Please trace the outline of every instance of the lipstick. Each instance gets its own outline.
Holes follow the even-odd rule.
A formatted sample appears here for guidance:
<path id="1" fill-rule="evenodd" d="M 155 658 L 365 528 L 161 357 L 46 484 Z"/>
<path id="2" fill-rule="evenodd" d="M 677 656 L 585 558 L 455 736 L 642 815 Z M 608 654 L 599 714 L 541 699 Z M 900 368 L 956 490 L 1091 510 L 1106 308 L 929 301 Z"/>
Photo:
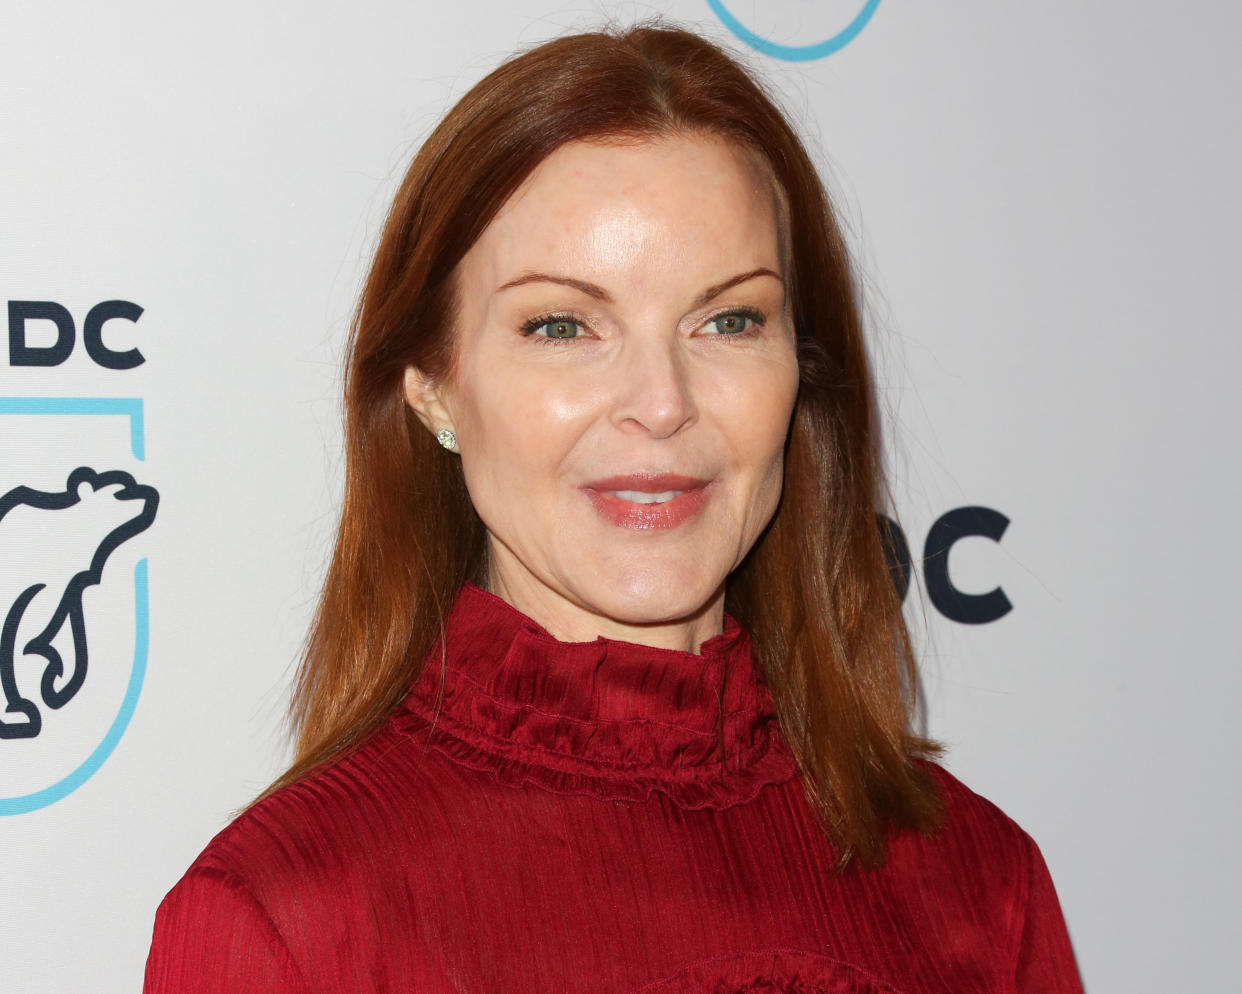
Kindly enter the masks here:
<path id="1" fill-rule="evenodd" d="M 603 518 L 616 526 L 634 530 L 653 530 L 674 528 L 697 515 L 706 503 L 710 480 L 669 473 L 638 473 L 610 477 L 586 484 L 581 488 Z"/>

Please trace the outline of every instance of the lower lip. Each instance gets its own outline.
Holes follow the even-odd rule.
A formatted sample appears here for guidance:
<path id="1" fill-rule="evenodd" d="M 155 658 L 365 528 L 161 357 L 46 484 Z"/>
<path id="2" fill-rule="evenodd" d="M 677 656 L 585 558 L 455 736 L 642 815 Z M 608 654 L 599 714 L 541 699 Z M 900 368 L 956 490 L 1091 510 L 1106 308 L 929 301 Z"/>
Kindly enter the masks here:
<path id="1" fill-rule="evenodd" d="M 674 528 L 693 518 L 702 510 L 707 500 L 707 487 L 686 491 L 674 498 L 663 503 L 642 504 L 623 499 L 606 492 L 589 489 L 585 492 L 599 513 L 613 525 L 634 530 L 657 530 Z"/>

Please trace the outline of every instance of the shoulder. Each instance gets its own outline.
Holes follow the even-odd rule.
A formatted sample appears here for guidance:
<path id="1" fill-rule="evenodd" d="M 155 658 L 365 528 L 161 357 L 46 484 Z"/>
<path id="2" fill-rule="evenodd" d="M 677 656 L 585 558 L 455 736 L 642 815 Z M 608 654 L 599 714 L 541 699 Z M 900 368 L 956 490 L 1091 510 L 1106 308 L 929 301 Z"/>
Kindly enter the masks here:
<path id="1" fill-rule="evenodd" d="M 1019 991 L 1054 991 L 1081 994 L 1082 989 L 1070 940 L 1053 880 L 1039 847 L 1030 835 L 998 807 L 939 766 L 928 764 L 944 802 L 944 820 L 939 832 L 908 849 L 936 879 L 935 888 L 939 895 L 953 895 L 942 907 L 954 905 L 978 920 L 995 924 L 1001 948 L 1012 967 Z"/>
<path id="2" fill-rule="evenodd" d="M 352 754 L 274 793 L 246 809 L 212 839 L 188 869 L 178 888 L 200 890 L 207 885 L 234 895 L 244 894 L 280 924 L 293 910 L 337 903 L 345 893 L 370 887 L 379 854 L 391 853 L 395 846 L 414 846 L 423 832 L 419 800 L 425 800 L 430 790 L 420 788 L 420 753 L 388 723 Z"/>
<path id="3" fill-rule="evenodd" d="M 228 872 L 204 863 L 194 865 L 163 900 L 157 912 L 145 971 L 144 994 L 170 994 L 192 990 L 206 994 L 301 994 L 308 989 L 304 975 L 274 917 L 253 897 L 245 883 Z"/>
<path id="4" fill-rule="evenodd" d="M 1002 924 L 1009 934 L 1020 928 L 1022 910 L 1028 897 L 1032 866 L 1037 851 L 1029 835 L 996 804 L 972 790 L 941 766 L 929 763 L 925 765 L 936 786 L 944 809 L 940 827 L 930 835 L 903 833 L 894 838 L 890 851 L 890 865 L 903 878 L 917 880 L 920 891 L 958 907 L 964 915 Z"/>
<path id="5" fill-rule="evenodd" d="M 383 949 L 382 922 L 415 924 L 415 915 L 395 866 L 410 868 L 428 836 L 425 811 L 444 784 L 444 776 L 423 768 L 423 752 L 394 730 L 390 721 L 353 754 L 253 804 L 212 839 L 164 899 L 157 911 L 148 968 L 148 991 L 199 990 L 245 992 L 303 991 L 302 979 L 316 973 L 342 979 L 340 989 L 365 989 L 353 975 L 372 961 L 359 952 Z M 211 977 L 216 986 L 186 985 L 190 977 Z M 249 963 L 254 976 L 244 982 L 236 973 Z M 264 986 L 274 976 L 288 981 Z"/>
<path id="6" fill-rule="evenodd" d="M 926 836 L 903 832 L 894 838 L 889 852 L 889 878 L 916 896 L 921 906 L 935 907 L 935 918 L 946 930 L 946 941 L 962 941 L 963 936 L 974 935 L 980 943 L 990 944 L 1011 964 L 1021 963 L 1033 931 L 1052 935 L 1059 962 L 1072 964 L 1060 911 L 1043 857 L 1031 836 L 994 803 L 974 791 L 938 764 L 926 763 L 925 767 L 935 782 L 943 804 L 943 819 L 938 831 Z"/>
<path id="7" fill-rule="evenodd" d="M 994 803 L 969 787 L 943 767 L 934 763 L 926 763 L 925 767 L 933 779 L 943 804 L 944 818 L 940 831 L 936 837 L 942 844 L 964 847 L 1021 860 L 1026 858 L 1026 851 L 1034 844 L 1027 832 Z"/>
<path id="8" fill-rule="evenodd" d="M 305 988 L 358 991 L 384 988 L 375 978 L 423 976 L 425 950 L 435 946 L 438 922 L 426 915 L 419 894 L 441 895 L 456 884 L 471 858 L 472 827 L 490 824 L 488 789 L 406 729 L 398 712 L 353 753 L 255 803 L 213 838 L 159 906 L 148 961 L 148 990 L 154 994 L 187 990 L 249 994 L 301 993 Z"/>

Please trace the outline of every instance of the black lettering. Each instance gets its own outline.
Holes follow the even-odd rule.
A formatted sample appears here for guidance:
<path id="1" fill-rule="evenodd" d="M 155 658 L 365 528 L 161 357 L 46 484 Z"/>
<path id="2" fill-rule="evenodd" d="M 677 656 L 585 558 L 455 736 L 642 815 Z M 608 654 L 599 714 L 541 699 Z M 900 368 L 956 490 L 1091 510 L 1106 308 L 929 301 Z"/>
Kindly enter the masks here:
<path id="1" fill-rule="evenodd" d="M 9 361 L 11 366 L 50 367 L 62 364 L 72 353 L 75 338 L 74 323 L 70 312 L 59 304 L 49 301 L 8 301 Z M 57 331 L 56 343 L 48 346 L 34 346 L 26 343 L 26 322 L 31 320 L 48 320 L 55 324 Z"/>
<path id="2" fill-rule="evenodd" d="M 1009 523 L 1009 518 L 997 511 L 986 507 L 971 506 L 952 509 L 940 517 L 929 531 L 924 552 L 924 570 L 928 593 L 933 604 L 940 613 L 951 620 L 966 624 L 982 624 L 997 620 L 1012 610 L 1012 604 L 1000 586 L 984 594 L 968 594 L 956 588 L 949 575 L 949 554 L 954 544 L 963 538 L 977 536 L 999 542 Z"/>
<path id="3" fill-rule="evenodd" d="M 124 351 L 115 351 L 107 347 L 102 341 L 102 329 L 105 322 L 115 319 L 123 319 L 135 323 L 143 312 L 143 308 L 131 302 L 122 300 L 109 300 L 95 305 L 88 313 L 83 326 L 83 339 L 88 354 L 97 365 L 109 369 L 120 370 L 133 368 L 145 362 L 145 358 L 136 347 Z"/>

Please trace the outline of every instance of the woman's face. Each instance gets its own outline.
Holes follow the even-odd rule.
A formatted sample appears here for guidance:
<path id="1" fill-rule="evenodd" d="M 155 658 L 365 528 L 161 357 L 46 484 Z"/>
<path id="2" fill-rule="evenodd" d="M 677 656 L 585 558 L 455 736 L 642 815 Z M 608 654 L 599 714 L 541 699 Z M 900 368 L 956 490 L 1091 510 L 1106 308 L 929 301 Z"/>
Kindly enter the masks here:
<path id="1" fill-rule="evenodd" d="M 784 444 L 797 391 L 798 373 L 774 187 L 746 148 L 719 137 L 681 137 L 635 143 L 572 143 L 551 154 L 513 195 L 459 265 L 455 365 L 447 381 L 428 384 L 414 368 L 407 371 L 406 397 L 432 431 L 447 427 L 455 431 L 469 493 L 489 535 L 491 590 L 565 640 L 586 641 L 601 635 L 692 651 L 722 627 L 724 580 L 749 551 L 777 507 L 782 485 Z"/>

